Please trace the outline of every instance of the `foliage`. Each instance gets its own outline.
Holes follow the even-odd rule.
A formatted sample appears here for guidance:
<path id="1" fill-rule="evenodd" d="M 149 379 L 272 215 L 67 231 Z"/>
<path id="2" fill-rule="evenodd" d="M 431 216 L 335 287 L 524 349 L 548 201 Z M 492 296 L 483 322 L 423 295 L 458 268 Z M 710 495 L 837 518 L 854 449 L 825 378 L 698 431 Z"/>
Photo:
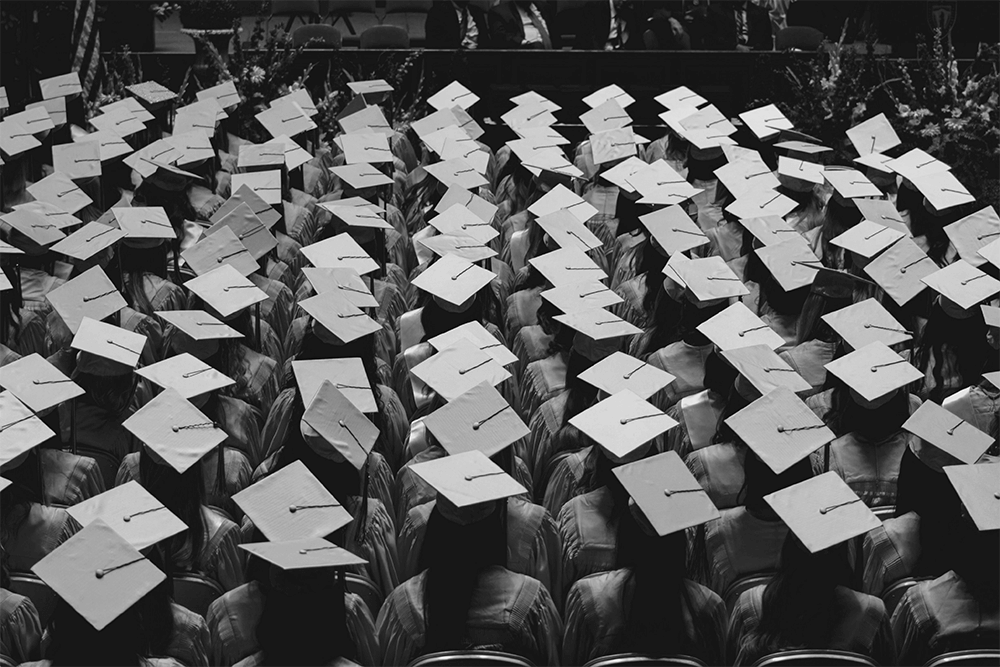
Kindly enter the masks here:
<path id="1" fill-rule="evenodd" d="M 232 0 L 181 0 L 180 4 L 181 12 L 181 20 L 185 27 L 199 29 L 227 29 L 239 15 L 238 5 Z"/>
<path id="2" fill-rule="evenodd" d="M 166 21 L 175 11 L 181 11 L 181 5 L 175 2 L 160 2 L 158 3 L 154 3 L 149 6 L 149 9 L 160 22 Z"/>
<path id="3" fill-rule="evenodd" d="M 90 118 L 100 113 L 99 108 L 128 97 L 127 87 L 145 81 L 140 57 L 130 51 L 129 47 L 125 46 L 104 56 L 104 73 L 99 92 L 90 100 L 84 100 L 86 118 Z"/>
<path id="4" fill-rule="evenodd" d="M 952 47 L 944 42 L 940 30 L 936 30 L 930 43 L 920 46 L 918 60 L 910 67 L 899 61 L 899 84 L 887 88 L 895 107 L 895 115 L 889 117 L 906 147 L 919 147 L 952 166 L 953 173 L 975 195 L 994 202 L 997 194 L 983 191 L 989 181 L 996 180 L 998 160 L 1000 156 L 1000 127 L 997 115 L 997 105 L 1000 94 L 1000 73 L 998 69 L 999 44 L 991 45 L 981 44 L 974 62 L 960 70 Z"/>

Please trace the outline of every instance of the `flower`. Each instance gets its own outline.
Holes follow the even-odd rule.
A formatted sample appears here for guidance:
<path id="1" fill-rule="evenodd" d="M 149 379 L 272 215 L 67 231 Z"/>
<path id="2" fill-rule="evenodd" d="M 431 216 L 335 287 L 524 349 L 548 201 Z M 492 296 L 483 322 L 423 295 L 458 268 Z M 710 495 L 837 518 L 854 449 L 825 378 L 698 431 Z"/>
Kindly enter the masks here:
<path id="1" fill-rule="evenodd" d="M 964 119 L 946 119 L 944 122 L 945 128 L 950 131 L 956 131 L 961 130 L 968 121 Z"/>
<path id="2" fill-rule="evenodd" d="M 252 83 L 259 84 L 263 82 L 265 76 L 265 72 L 262 68 L 258 66 L 254 66 L 249 70 L 248 74 L 249 78 Z"/>
<path id="3" fill-rule="evenodd" d="M 941 135 L 940 127 L 937 125 L 929 125 L 920 130 L 919 134 L 924 137 L 932 137 Z"/>

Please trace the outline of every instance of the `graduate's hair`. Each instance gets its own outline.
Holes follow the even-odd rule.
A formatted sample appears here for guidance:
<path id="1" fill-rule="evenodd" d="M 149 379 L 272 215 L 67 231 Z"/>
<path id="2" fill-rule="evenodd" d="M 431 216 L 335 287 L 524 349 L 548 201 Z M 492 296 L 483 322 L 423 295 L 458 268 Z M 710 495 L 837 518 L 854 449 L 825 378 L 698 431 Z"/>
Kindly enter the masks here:
<path id="1" fill-rule="evenodd" d="M 0 330 L 0 342 L 6 344 L 8 340 L 17 340 L 19 335 L 22 322 L 20 314 L 23 303 L 21 287 L 14 265 L 5 263 L 0 268 L 9 281 L 11 289 L 0 292 L 0 308 L 3 312 L 3 320 L 9 323 L 9 332 L 7 327 Z"/>
<path id="2" fill-rule="evenodd" d="M 53 666 L 100 667 L 140 665 L 146 649 L 138 604 L 127 610 L 99 632 L 66 602 L 61 600 L 57 604 L 49 627 L 50 643 L 46 656 Z"/>
<path id="3" fill-rule="evenodd" d="M 420 318 L 425 334 L 422 342 L 468 322 L 477 321 L 485 325 L 488 322 L 498 325 L 503 324 L 500 318 L 500 309 L 491 284 L 487 284 L 476 293 L 473 301 L 469 308 L 461 312 L 453 312 L 443 309 L 428 292 L 421 291 L 418 301 L 418 307 L 422 307 Z"/>
<path id="4" fill-rule="evenodd" d="M 280 575 L 295 581 L 300 592 L 289 593 L 270 585 L 269 577 L 263 577 L 264 599 L 263 608 L 256 630 L 257 646 L 263 654 L 262 665 L 329 665 L 337 658 L 356 659 L 357 649 L 347 627 L 345 596 L 343 589 L 337 582 L 337 573 L 332 569 L 319 568 L 284 572 Z"/>
<path id="5" fill-rule="evenodd" d="M 423 604 L 425 632 L 424 653 L 465 648 L 466 623 L 473 595 L 483 570 L 491 566 L 506 566 L 507 535 L 505 526 L 506 500 L 496 501 L 496 508 L 487 517 L 466 525 L 461 525 L 446 518 L 437 506 L 432 510 L 427 523 L 426 534 L 418 561 L 420 571 L 426 570 L 426 581 Z"/>
<path id="6" fill-rule="evenodd" d="M 781 473 L 776 473 L 766 464 L 748 446 L 744 462 L 744 484 L 739 494 L 740 504 L 745 505 L 748 509 L 764 513 L 768 515 L 774 515 L 773 511 L 763 498 L 765 496 L 806 480 L 812 477 L 811 460 L 807 457 L 797 462 Z"/>
<path id="7" fill-rule="evenodd" d="M 636 275 L 644 275 L 645 292 L 642 304 L 644 312 L 654 313 L 654 317 L 660 314 L 655 312 L 660 308 L 676 303 L 673 299 L 666 295 L 663 286 L 663 270 L 666 265 L 668 258 L 657 250 L 648 234 L 636 270 Z M 663 297 L 666 297 L 669 304 L 659 304 Z"/>
<path id="8" fill-rule="evenodd" d="M 995 612 L 1000 606 L 1000 569 L 996 566 L 1000 557 L 1000 531 L 996 530 L 980 531 L 968 516 L 962 516 L 957 534 L 957 539 L 952 552 L 954 561 L 950 566 L 966 584 L 968 589 L 984 611 Z"/>
<path id="9" fill-rule="evenodd" d="M 118 287 L 123 288 L 130 306 L 139 312 L 152 317 L 155 310 L 146 292 L 144 282 L 144 274 L 153 274 L 161 278 L 167 279 L 167 244 L 161 244 L 151 248 L 138 248 L 120 244 L 116 253 L 116 260 L 119 264 L 124 284 Z M 117 272 L 112 271 L 113 280 L 117 281 Z"/>
<path id="10" fill-rule="evenodd" d="M 748 257 L 744 271 L 744 281 L 752 281 L 759 284 L 758 310 L 761 314 L 772 312 L 781 315 L 797 315 L 801 313 L 805 302 L 810 293 L 808 286 L 788 291 L 784 289 L 756 253 L 751 253 Z"/>
<path id="11" fill-rule="evenodd" d="M 617 534 L 616 568 L 630 568 L 628 582 L 621 591 L 624 599 L 630 583 L 632 592 L 630 604 L 626 607 L 623 599 L 625 629 L 614 652 L 636 652 L 651 655 L 690 654 L 693 643 L 686 633 L 685 608 L 693 614 L 692 605 L 685 580 L 687 542 L 685 532 L 680 531 L 661 537 L 646 534 L 630 511 L 620 513 Z"/>
<path id="12" fill-rule="evenodd" d="M 182 520 L 189 527 L 177 535 L 159 543 L 154 550 L 164 550 L 164 566 L 168 572 L 179 570 L 204 571 L 201 561 L 202 553 L 206 538 L 206 526 L 202 511 L 205 499 L 203 476 L 203 462 L 199 461 L 180 474 L 170 465 L 158 463 L 145 447 L 141 447 L 139 455 L 139 480 L 143 487 L 170 511 Z M 219 457 L 223 454 L 220 448 Z"/>
<path id="13" fill-rule="evenodd" d="M 636 356 L 643 358 L 673 343 L 681 340 L 696 330 L 698 325 L 717 314 L 727 307 L 728 303 L 724 301 L 718 305 L 700 308 L 685 298 L 675 302 L 663 290 L 657 304 L 665 310 L 655 313 L 653 322 L 640 335 Z M 669 317 L 668 312 L 674 317 Z"/>
<path id="14" fill-rule="evenodd" d="M 749 664 L 760 657 L 786 648 L 827 648 L 830 632 L 837 622 L 833 600 L 837 586 L 849 585 L 850 571 L 846 542 L 811 554 L 790 530 L 782 547 L 778 572 L 764 588 L 759 625 L 753 633 L 744 638 L 740 651 L 744 658 L 742 662 Z"/>
<path id="15" fill-rule="evenodd" d="M 839 379 L 827 373 L 827 385 L 832 387 L 829 410 L 823 415 L 823 420 L 837 437 L 850 433 L 856 433 L 869 440 L 880 441 L 902 428 L 903 423 L 909 418 L 909 396 L 905 387 L 901 389 L 886 403 L 873 409 L 863 407 L 851 396 L 849 388 Z"/>
<path id="16" fill-rule="evenodd" d="M 75 370 L 72 375 L 72 379 L 85 390 L 86 394 L 77 399 L 83 403 L 92 405 L 102 409 L 113 415 L 124 417 L 132 402 L 138 382 L 138 377 L 133 371 L 122 375 L 106 376 L 99 376 Z"/>
<path id="17" fill-rule="evenodd" d="M 3 546 L 0 557 L 6 567 L 10 557 L 9 547 L 16 541 L 18 533 L 28 517 L 31 505 L 43 503 L 43 482 L 40 456 L 37 447 L 30 450 L 21 464 L 3 473 L 4 478 L 12 483 L 0 493 L 0 504 L 3 510 L 0 514 L 0 542 Z"/>
<path id="18" fill-rule="evenodd" d="M 862 214 L 856 206 L 839 202 L 836 196 L 830 198 L 827 204 L 822 223 L 821 238 L 821 259 L 824 265 L 833 268 L 845 268 L 837 258 L 843 253 L 844 262 L 850 261 L 850 254 L 832 245 L 830 241 L 862 221 Z"/>
<path id="19" fill-rule="evenodd" d="M 950 392 L 946 383 L 950 374 L 957 374 L 959 379 L 958 386 L 963 387 L 977 383 L 985 367 L 991 358 L 996 358 L 997 352 L 987 343 L 987 328 L 981 311 L 978 307 L 971 309 L 969 317 L 962 319 L 951 318 L 943 310 L 936 299 L 931 307 L 926 324 L 920 334 L 914 350 L 913 365 L 920 369 L 928 369 L 933 361 L 932 375 L 934 383 L 926 399 L 940 403 Z"/>

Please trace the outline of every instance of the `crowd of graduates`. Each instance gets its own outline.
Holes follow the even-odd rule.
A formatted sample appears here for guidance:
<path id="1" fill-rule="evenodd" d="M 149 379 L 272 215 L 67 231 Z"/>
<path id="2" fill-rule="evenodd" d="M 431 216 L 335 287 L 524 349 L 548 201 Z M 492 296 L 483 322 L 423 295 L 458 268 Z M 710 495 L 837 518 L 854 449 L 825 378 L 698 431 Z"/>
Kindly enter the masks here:
<path id="1" fill-rule="evenodd" d="M 333 143 L 320 142 L 309 92 L 299 88 L 256 114 L 271 140 L 257 145 L 238 136 L 227 115 L 243 102 L 231 81 L 200 92 L 188 106 L 156 81 L 140 84 L 88 121 L 76 117 L 80 80 L 72 73 L 40 81 L 38 101 L 0 99 L 3 197 L 0 292 L 0 503 L 2 507 L 1 665 L 401 665 L 440 651 L 486 649 L 516 654 L 537 665 L 578 665 L 616 653 L 693 656 L 708 665 L 750 664 L 771 653 L 798 648 L 850 650 L 882 664 L 918 665 L 949 650 L 998 646 L 998 592 L 1000 345 L 1000 218 L 931 154 L 904 148 L 884 115 L 874 116 L 847 132 L 857 158 L 845 165 L 770 105 L 729 117 L 687 86 L 664 91 L 661 136 L 645 137 L 631 128 L 629 93 L 614 84 L 585 97 L 587 139 L 574 145 L 556 129 L 559 106 L 531 90 L 514 98 L 503 118 L 510 140 L 490 147 L 476 118 L 476 89 L 454 82 L 428 98 L 435 111 L 406 127 L 392 128 L 379 106 L 393 90 L 383 81 L 357 82 Z"/>

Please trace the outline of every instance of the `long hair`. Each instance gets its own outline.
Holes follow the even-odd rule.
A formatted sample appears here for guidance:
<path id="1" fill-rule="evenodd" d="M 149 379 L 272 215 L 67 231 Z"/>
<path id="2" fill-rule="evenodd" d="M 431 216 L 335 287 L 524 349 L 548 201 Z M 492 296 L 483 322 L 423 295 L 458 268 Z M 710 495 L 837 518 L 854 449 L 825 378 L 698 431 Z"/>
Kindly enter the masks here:
<path id="1" fill-rule="evenodd" d="M 424 610 L 426 634 L 424 653 L 465 648 L 466 623 L 472 600 L 481 572 L 489 566 L 506 566 L 506 535 L 503 512 L 506 506 L 505 501 L 498 501 L 496 509 L 485 518 L 466 525 L 460 525 L 446 518 L 436 505 L 427 522 L 426 534 L 419 558 L 419 568 L 426 571 Z"/>
<path id="2" fill-rule="evenodd" d="M 186 530 L 159 544 L 157 548 L 165 551 L 164 564 L 168 571 L 176 567 L 182 570 L 203 571 L 201 559 L 206 536 L 206 527 L 202 512 L 205 497 L 203 477 L 203 467 L 200 461 L 182 473 L 178 473 L 173 467 L 156 462 L 145 448 L 141 448 L 139 458 L 139 478 L 143 486 L 171 512 L 177 516 L 188 526 Z"/>
<path id="3" fill-rule="evenodd" d="M 642 301 L 643 310 L 653 313 L 659 304 L 660 293 L 664 292 L 663 285 L 663 270 L 666 265 L 668 258 L 659 252 L 653 244 L 651 240 L 647 239 L 642 249 L 642 253 L 635 274 L 644 274 L 645 293 Z M 676 303 L 671 299 L 667 298 L 670 303 Z"/>
<path id="4" fill-rule="evenodd" d="M 321 568 L 280 572 L 277 576 L 285 585 L 272 586 L 268 577 L 263 577 L 262 586 L 265 595 L 262 613 L 256 629 L 256 639 L 263 656 L 263 665 L 329 665 L 337 658 L 356 659 L 356 647 L 347 629 L 345 595 L 336 571 Z"/>
<path id="5" fill-rule="evenodd" d="M 140 665 L 147 648 L 138 604 L 127 610 L 99 632 L 66 602 L 61 600 L 57 603 L 50 625 L 51 642 L 46 654 L 47 659 L 54 665 L 69 665 L 79 667 L 93 667 Z"/>
<path id="6" fill-rule="evenodd" d="M 848 584 L 850 577 L 846 542 L 813 554 L 808 551 L 790 531 L 781 550 L 778 573 L 767 585 L 763 593 L 760 622 L 754 633 L 745 639 L 741 652 L 747 657 L 743 662 L 747 664 L 764 655 L 788 648 L 829 648 L 829 637 L 838 620 L 833 602 L 836 588 Z"/>
<path id="7" fill-rule="evenodd" d="M 651 326 L 644 330 L 638 343 L 637 356 L 644 358 L 669 345 L 698 333 L 697 326 L 720 312 L 728 306 L 726 302 L 701 309 L 686 299 L 676 302 L 667 295 L 665 291 L 661 290 L 657 303 L 658 308 Z M 661 306 L 665 311 L 660 311 Z"/>
<path id="8" fill-rule="evenodd" d="M 980 308 L 974 308 L 966 319 L 955 319 L 947 315 L 938 303 L 934 303 L 924 328 L 915 347 L 913 364 L 920 369 L 927 369 L 933 364 L 932 375 L 934 382 L 927 399 L 939 403 L 955 389 L 977 383 L 988 361 L 998 355 L 987 343 L 987 328 Z M 958 383 L 949 386 L 949 376 L 958 376 Z"/>
<path id="9" fill-rule="evenodd" d="M 596 363 L 571 349 L 568 356 L 566 375 L 566 390 L 567 394 L 565 408 L 562 420 L 562 425 L 567 424 L 569 420 L 591 406 L 594 402 L 598 393 L 597 388 L 578 377 Z"/>
<path id="10" fill-rule="evenodd" d="M 138 376 L 134 373 L 111 376 L 99 376 L 74 370 L 71 378 L 87 392 L 79 400 L 104 410 L 111 415 L 124 417 L 131 404 L 138 381 Z"/>
<path id="11" fill-rule="evenodd" d="M 152 248 L 136 248 L 121 244 L 116 255 L 116 260 L 119 264 L 124 282 L 123 288 L 130 306 L 138 312 L 151 316 L 154 312 L 154 308 L 145 290 L 145 274 L 152 274 L 165 279 L 167 276 L 166 245 L 162 244 Z M 111 273 L 117 276 L 117 271 Z"/>
<path id="12" fill-rule="evenodd" d="M 29 451 L 22 464 L 3 473 L 5 479 L 12 483 L 0 493 L 0 504 L 3 510 L 0 514 L 0 542 L 4 547 L 2 551 L 2 560 L 6 568 L 10 555 L 9 550 L 14 543 L 21 528 L 29 515 L 32 504 L 43 504 L 43 484 L 41 462 L 37 447 Z"/>
<path id="13" fill-rule="evenodd" d="M 23 305 L 21 286 L 17 272 L 12 264 L 4 263 L 0 268 L 10 284 L 11 289 L 0 292 L 0 310 L 2 314 L 0 318 L 6 325 L 0 332 L 0 343 L 6 344 L 10 340 L 17 340 L 22 322 L 20 312 Z"/>
<path id="14" fill-rule="evenodd" d="M 826 267 L 842 269 L 846 267 L 844 262 L 849 261 L 850 254 L 835 246 L 830 241 L 862 221 L 862 216 L 859 209 L 852 204 L 840 203 L 834 195 L 828 202 L 822 223 L 821 242 L 822 253 L 820 258 Z"/>
<path id="15" fill-rule="evenodd" d="M 798 315 L 802 312 L 804 303 L 809 295 L 809 291 L 807 287 L 786 291 L 774 277 L 770 270 L 765 266 L 756 253 L 752 253 L 748 257 L 744 271 L 744 280 L 758 283 L 759 287 L 758 308 L 761 313 L 774 313 L 785 316 Z"/>
<path id="16" fill-rule="evenodd" d="M 886 403 L 874 409 L 868 409 L 858 404 L 845 384 L 828 373 L 828 383 L 833 386 L 830 407 L 824 415 L 823 420 L 838 437 L 848 433 L 855 433 L 870 441 L 881 441 L 898 431 L 909 417 L 909 394 L 904 390 L 900 390 Z"/>
<path id="17" fill-rule="evenodd" d="M 686 631 L 685 610 L 692 608 L 685 581 L 687 541 L 684 530 L 662 537 L 646 535 L 630 511 L 622 512 L 618 525 L 616 567 L 630 569 L 629 580 L 632 592 L 630 605 L 623 599 L 625 630 L 616 651 L 641 653 L 654 656 L 690 653 L 691 641 Z M 628 583 L 623 589 L 623 594 L 629 587 Z"/>

